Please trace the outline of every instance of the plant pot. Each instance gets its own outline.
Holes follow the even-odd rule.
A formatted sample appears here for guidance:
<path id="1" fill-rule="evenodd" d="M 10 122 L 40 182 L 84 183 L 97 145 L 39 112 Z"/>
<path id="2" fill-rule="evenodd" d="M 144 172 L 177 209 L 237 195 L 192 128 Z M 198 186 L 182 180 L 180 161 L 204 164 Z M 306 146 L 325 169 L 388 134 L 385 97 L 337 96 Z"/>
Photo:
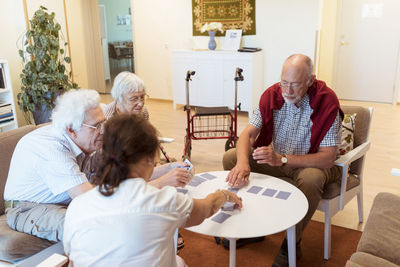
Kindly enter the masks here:
<path id="1" fill-rule="evenodd" d="M 41 107 L 36 109 L 32 114 L 35 124 L 37 125 L 49 122 L 51 121 L 50 119 L 52 111 L 52 110 L 47 107 L 46 105 L 42 105 Z"/>
<path id="2" fill-rule="evenodd" d="M 37 108 L 32 114 L 35 124 L 37 125 L 50 122 L 51 120 L 52 109 L 46 106 L 47 105 L 42 105 L 41 107 L 37 107 Z M 59 89 L 59 91 L 55 92 L 53 96 L 52 97 L 50 91 L 46 96 L 46 98 L 50 98 L 53 99 L 53 105 L 55 104 L 55 100 L 56 100 L 58 96 L 64 93 L 64 91 L 63 89 Z"/>

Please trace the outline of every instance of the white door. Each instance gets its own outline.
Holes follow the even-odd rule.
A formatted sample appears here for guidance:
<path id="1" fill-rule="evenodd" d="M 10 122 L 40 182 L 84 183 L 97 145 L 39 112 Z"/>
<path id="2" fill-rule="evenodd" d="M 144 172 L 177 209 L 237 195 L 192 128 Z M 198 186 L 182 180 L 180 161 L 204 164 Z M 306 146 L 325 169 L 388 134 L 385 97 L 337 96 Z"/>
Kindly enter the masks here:
<path id="1" fill-rule="evenodd" d="M 400 10 L 400 0 L 341 0 L 341 9 L 339 9 L 339 14 L 337 42 L 334 88 L 339 98 L 348 100 L 369 101 L 391 103 L 395 100 L 395 89 L 397 85 L 396 79 L 397 68 L 399 57 L 400 33 L 400 24 L 399 20 Z"/>
<path id="2" fill-rule="evenodd" d="M 100 27 L 101 39 L 102 49 L 104 68 L 104 72 L 105 80 L 109 80 L 111 78 L 110 75 L 109 57 L 108 50 L 107 29 L 105 9 L 105 5 L 98 5 L 99 15 Z"/>

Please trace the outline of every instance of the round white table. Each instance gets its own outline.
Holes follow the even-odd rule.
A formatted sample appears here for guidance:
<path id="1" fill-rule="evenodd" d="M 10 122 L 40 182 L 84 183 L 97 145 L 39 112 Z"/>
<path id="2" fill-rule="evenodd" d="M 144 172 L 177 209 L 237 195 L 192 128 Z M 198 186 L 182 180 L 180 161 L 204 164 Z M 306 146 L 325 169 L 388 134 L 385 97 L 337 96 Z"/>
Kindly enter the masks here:
<path id="1" fill-rule="evenodd" d="M 239 189 L 237 195 L 241 197 L 243 202 L 243 207 L 241 210 L 227 211 L 219 211 L 199 225 L 187 228 L 187 230 L 206 235 L 224 237 L 230 240 L 230 267 L 236 266 L 236 239 L 241 238 L 246 238 L 270 235 L 286 230 L 287 234 L 289 258 L 289 266 L 296 266 L 296 248 L 295 250 L 296 238 L 295 225 L 304 217 L 308 209 L 308 201 L 302 192 L 297 188 L 289 183 L 277 178 L 267 175 L 255 173 L 251 173 L 248 185 Z M 204 198 L 210 193 L 214 192 L 218 189 L 228 189 L 229 185 L 225 181 L 229 171 L 214 171 L 216 172 L 200 173 L 195 175 L 205 179 L 205 181 L 196 186 L 187 185 L 188 193 L 192 198 Z M 232 215 L 221 223 L 211 220 L 221 212 Z M 246 192 L 254 186 L 255 191 L 260 190 L 257 194 Z M 207 179 L 207 173 L 217 177 L 215 178 Z M 284 198 L 277 198 L 278 195 Z"/>

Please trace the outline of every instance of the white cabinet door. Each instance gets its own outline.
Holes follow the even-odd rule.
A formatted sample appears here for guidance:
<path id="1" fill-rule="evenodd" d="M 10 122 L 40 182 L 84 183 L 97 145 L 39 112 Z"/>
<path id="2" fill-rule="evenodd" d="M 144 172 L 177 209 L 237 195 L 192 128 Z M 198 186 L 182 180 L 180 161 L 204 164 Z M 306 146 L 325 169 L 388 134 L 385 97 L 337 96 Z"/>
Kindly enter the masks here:
<path id="1" fill-rule="evenodd" d="M 262 71 L 263 67 L 262 52 L 252 53 L 243 53 L 228 51 L 173 51 L 172 57 L 174 98 L 174 107 L 178 104 L 186 104 L 186 97 L 185 92 L 186 82 L 185 80 L 187 71 L 191 70 L 196 72 L 189 84 L 190 105 L 195 106 L 204 106 L 208 107 L 217 106 L 227 106 L 232 109 L 234 108 L 235 94 L 235 73 L 237 66 L 243 70 L 244 81 L 238 82 L 238 94 L 237 103 L 241 103 L 241 110 L 251 113 L 253 108 L 258 104 L 259 97 L 263 89 L 263 78 Z"/>
<path id="2" fill-rule="evenodd" d="M 237 82 L 238 89 L 237 98 L 237 104 L 241 103 L 241 110 L 247 111 L 251 110 L 251 99 L 252 89 L 251 74 L 252 64 L 250 60 L 240 60 L 228 59 L 223 62 L 224 68 L 224 96 L 223 94 L 224 101 L 224 106 L 228 106 L 230 109 L 234 109 L 235 93 L 235 76 L 236 68 L 240 68 L 243 69 L 243 74 L 244 80 Z"/>
<path id="3" fill-rule="evenodd" d="M 211 59 L 201 58 L 198 60 L 196 73 L 194 76 L 194 80 L 193 84 L 195 88 L 196 92 L 194 92 L 196 96 L 195 100 L 193 101 L 193 105 L 210 107 L 217 106 L 224 106 L 223 99 L 223 66 L 221 58 L 217 57 Z"/>

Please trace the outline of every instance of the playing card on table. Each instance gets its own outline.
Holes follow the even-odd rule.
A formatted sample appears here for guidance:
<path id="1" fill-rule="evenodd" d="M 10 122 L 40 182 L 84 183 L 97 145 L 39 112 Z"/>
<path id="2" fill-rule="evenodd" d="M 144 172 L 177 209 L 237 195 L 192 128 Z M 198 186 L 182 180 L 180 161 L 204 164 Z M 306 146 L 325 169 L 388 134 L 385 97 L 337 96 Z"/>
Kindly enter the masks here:
<path id="1" fill-rule="evenodd" d="M 219 223 L 222 223 L 232 215 L 222 212 L 219 213 L 212 218 L 210 219 L 212 220 Z"/>
<path id="2" fill-rule="evenodd" d="M 257 186 L 253 186 L 248 190 L 247 191 L 247 192 L 255 194 L 258 194 L 262 189 L 262 187 Z"/>
<path id="3" fill-rule="evenodd" d="M 218 177 L 209 173 L 204 173 L 200 175 L 202 176 L 200 177 L 203 177 L 209 180 L 211 180 L 216 178 Z"/>
<path id="4" fill-rule="evenodd" d="M 283 200 L 287 200 L 288 198 L 291 194 L 290 192 L 282 191 L 280 191 L 276 196 L 276 198 L 283 199 Z"/>
<path id="5" fill-rule="evenodd" d="M 265 196 L 273 197 L 277 191 L 278 190 L 268 188 L 261 194 Z"/>
<path id="6" fill-rule="evenodd" d="M 185 194 L 188 192 L 188 189 L 180 188 L 176 188 L 177 192 L 179 192 Z"/>
<path id="7" fill-rule="evenodd" d="M 236 194 L 238 193 L 239 189 L 240 188 L 234 188 L 231 187 L 227 188 L 227 190 Z"/>
<path id="8" fill-rule="evenodd" d="M 189 185 L 195 187 L 199 185 L 205 181 L 207 180 L 199 176 L 195 176 L 188 184 Z"/>

